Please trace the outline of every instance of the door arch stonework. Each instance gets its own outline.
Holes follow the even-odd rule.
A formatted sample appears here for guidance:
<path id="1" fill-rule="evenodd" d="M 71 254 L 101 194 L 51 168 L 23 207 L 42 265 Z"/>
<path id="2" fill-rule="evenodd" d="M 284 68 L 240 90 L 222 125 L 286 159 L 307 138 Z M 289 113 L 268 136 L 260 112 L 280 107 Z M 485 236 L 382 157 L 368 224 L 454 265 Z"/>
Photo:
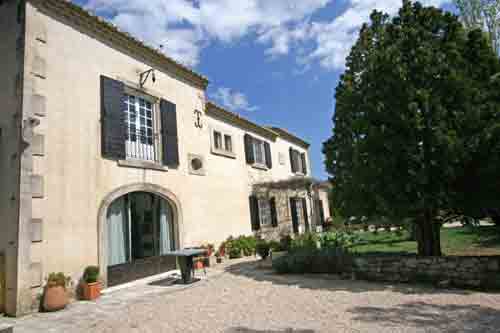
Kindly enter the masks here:
<path id="1" fill-rule="evenodd" d="M 174 235 L 180 249 L 183 247 L 183 241 L 182 212 L 181 205 L 177 197 L 170 191 L 158 185 L 147 183 L 136 183 L 122 186 L 109 193 L 103 200 L 98 211 L 98 264 L 100 269 L 100 273 L 103 284 L 106 288 L 108 279 L 107 278 L 108 243 L 107 232 L 107 212 L 110 205 L 117 199 L 127 194 L 134 192 L 146 192 L 154 194 L 168 201 L 172 208 L 173 213 Z"/>

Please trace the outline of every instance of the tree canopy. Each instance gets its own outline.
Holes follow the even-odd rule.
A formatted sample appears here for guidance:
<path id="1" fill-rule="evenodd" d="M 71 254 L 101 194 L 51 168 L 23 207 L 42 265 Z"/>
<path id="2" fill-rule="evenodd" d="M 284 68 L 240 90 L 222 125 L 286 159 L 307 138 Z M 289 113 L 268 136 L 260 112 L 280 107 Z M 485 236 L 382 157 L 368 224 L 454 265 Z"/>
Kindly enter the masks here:
<path id="1" fill-rule="evenodd" d="M 336 92 L 333 135 L 324 145 L 327 171 L 331 174 L 334 185 L 333 202 L 343 216 L 385 216 L 397 218 L 413 217 L 419 229 L 419 253 L 423 255 L 440 255 L 439 227 L 434 222 L 443 211 L 478 217 L 482 208 L 498 206 L 500 195 L 500 77 L 500 63 L 481 30 L 466 30 L 455 15 L 433 7 L 427 7 L 405 0 L 398 14 L 392 18 L 378 11 L 372 13 L 369 24 L 364 25 L 347 59 L 345 72 L 341 77 Z"/>
<path id="2" fill-rule="evenodd" d="M 467 29 L 481 29 L 486 31 L 492 48 L 496 53 L 500 52 L 500 0 L 453 0 L 453 2 L 459 11 L 462 22 Z"/>

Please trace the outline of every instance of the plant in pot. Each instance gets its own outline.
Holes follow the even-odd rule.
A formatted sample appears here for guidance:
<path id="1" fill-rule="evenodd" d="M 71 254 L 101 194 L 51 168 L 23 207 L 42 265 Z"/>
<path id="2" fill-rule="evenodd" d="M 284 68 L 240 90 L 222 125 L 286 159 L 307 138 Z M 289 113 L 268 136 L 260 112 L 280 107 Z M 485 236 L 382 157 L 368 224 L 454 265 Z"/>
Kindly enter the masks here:
<path id="1" fill-rule="evenodd" d="M 264 240 L 258 240 L 256 246 L 256 252 L 264 261 L 269 255 L 270 251 L 271 247 L 270 248 L 270 243 Z"/>
<path id="2" fill-rule="evenodd" d="M 84 282 L 82 285 L 82 289 L 83 299 L 90 301 L 94 300 L 100 297 L 101 291 L 102 286 L 99 280 L 99 273 L 100 275 L 99 267 L 95 266 L 88 266 L 84 272 L 83 278 Z"/>
<path id="3" fill-rule="evenodd" d="M 212 256 L 212 255 L 214 252 L 214 245 L 209 243 L 210 244 L 208 244 L 203 247 L 207 249 L 207 255 L 208 257 Z"/>
<path id="4" fill-rule="evenodd" d="M 43 310 L 49 312 L 57 311 L 63 309 L 68 305 L 69 299 L 67 291 L 67 287 L 71 279 L 70 277 L 66 277 L 63 273 L 50 273 L 47 280 L 47 283 L 44 289 L 43 300 Z"/>
<path id="5" fill-rule="evenodd" d="M 226 253 L 226 243 L 224 242 L 220 244 L 218 252 L 219 252 L 221 258 L 224 257 L 225 257 Z"/>
<path id="6" fill-rule="evenodd" d="M 217 264 L 218 263 L 222 263 L 222 257 L 220 253 L 220 251 L 217 251 L 215 254 Z"/>

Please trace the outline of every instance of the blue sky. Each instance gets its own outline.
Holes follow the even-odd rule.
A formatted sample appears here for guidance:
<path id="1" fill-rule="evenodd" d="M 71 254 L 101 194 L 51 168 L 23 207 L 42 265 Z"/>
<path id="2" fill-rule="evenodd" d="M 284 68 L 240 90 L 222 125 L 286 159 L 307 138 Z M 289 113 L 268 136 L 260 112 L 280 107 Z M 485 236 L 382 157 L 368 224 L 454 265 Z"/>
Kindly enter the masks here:
<path id="1" fill-rule="evenodd" d="M 321 179 L 328 178 L 323 165 L 322 143 L 331 135 L 334 107 L 334 91 L 344 67 L 345 58 L 356 38 L 360 25 L 367 20 L 371 10 L 377 9 L 394 14 L 401 5 L 401 0 L 73 0 L 153 46 L 163 45 L 166 54 L 209 77 L 211 83 L 208 89 L 209 98 L 231 110 L 260 124 L 277 126 L 285 128 L 310 142 L 314 176 Z M 424 0 L 423 3 L 439 6 L 445 4 L 447 0 Z"/>

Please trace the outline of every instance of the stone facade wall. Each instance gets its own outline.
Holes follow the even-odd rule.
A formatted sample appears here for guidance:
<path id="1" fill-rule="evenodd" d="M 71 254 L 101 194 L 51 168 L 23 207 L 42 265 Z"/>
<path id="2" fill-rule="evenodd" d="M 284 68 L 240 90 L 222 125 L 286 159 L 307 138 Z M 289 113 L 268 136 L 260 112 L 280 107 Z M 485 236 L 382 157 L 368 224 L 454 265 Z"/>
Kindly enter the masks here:
<path id="1" fill-rule="evenodd" d="M 5 302 L 5 263 L 4 256 L 1 252 L 0 255 L 0 314 L 4 312 Z"/>
<path id="2" fill-rule="evenodd" d="M 500 289 L 500 256 L 482 257 L 454 257 L 456 256 L 441 257 L 396 256 L 394 255 L 378 256 L 364 255 L 362 256 L 355 256 L 351 268 L 356 278 L 378 281 L 401 282 L 423 282 L 436 284 L 443 287 L 452 286 L 469 288 L 488 289 Z"/>
<path id="3" fill-rule="evenodd" d="M 229 236 L 252 235 L 248 198 L 255 183 L 292 177 L 287 153 L 290 147 L 308 155 L 308 148 L 283 138 L 270 139 L 225 119 L 214 118 L 205 112 L 206 89 L 178 75 L 178 68 L 157 65 L 156 58 L 139 52 L 134 48 L 110 39 L 102 31 L 76 20 L 77 15 L 63 15 L 54 9 L 66 6 L 47 5 L 48 1 L 17 1 L 0 2 L 0 54 L 0 73 L 6 73 L 0 84 L 0 99 L 6 112 L 0 112 L 0 182 L 3 186 L 0 196 L 0 216 L 5 220 L 6 231 L 0 233 L 0 251 L 5 251 L 6 269 L 6 313 L 16 316 L 34 310 L 46 276 L 52 272 L 63 272 L 77 282 L 88 265 L 103 265 L 106 261 L 106 239 L 101 217 L 104 202 L 122 188 L 142 190 L 153 185 L 163 189 L 155 194 L 172 193 L 168 198 L 175 202 L 179 247 L 197 246 L 208 242 L 218 244 Z M 101 102 L 100 79 L 101 75 L 123 82 L 128 89 L 156 100 L 163 98 L 176 104 L 180 162 L 179 168 L 141 167 L 131 161 L 118 161 L 101 158 Z M 272 143 L 273 169 L 265 170 L 246 165 L 243 135 L 250 131 L 254 137 Z M 234 158 L 220 156 L 211 151 L 211 127 L 225 129 L 233 135 Z M 139 74 L 151 68 L 156 69 L 156 82 L 149 81 L 139 86 Z M 204 160 L 204 172 L 193 173 L 190 167 L 191 156 L 197 156 Z M 202 128 L 196 126 L 198 110 L 202 110 L 201 116 Z M 105 282 L 107 273 L 105 269 L 100 271 Z"/>

